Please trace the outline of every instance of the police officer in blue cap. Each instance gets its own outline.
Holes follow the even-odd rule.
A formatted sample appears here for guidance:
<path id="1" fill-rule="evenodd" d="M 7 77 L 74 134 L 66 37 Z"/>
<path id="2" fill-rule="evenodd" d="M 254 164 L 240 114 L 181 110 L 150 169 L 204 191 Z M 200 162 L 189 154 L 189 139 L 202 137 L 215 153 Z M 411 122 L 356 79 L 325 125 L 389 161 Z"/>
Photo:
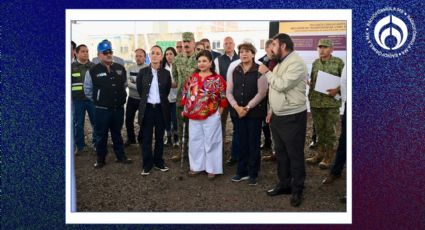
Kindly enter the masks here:
<path id="1" fill-rule="evenodd" d="M 123 106 L 126 102 L 126 92 L 127 82 L 126 71 L 123 65 L 113 62 L 113 53 L 111 44 L 107 41 L 103 41 L 98 44 L 97 50 L 101 62 L 90 69 L 86 74 L 84 85 L 85 96 L 93 101 L 96 109 L 96 129 L 97 143 L 96 148 L 97 156 L 97 160 L 94 166 L 96 168 L 102 168 L 105 164 L 105 160 L 107 152 L 107 146 L 108 132 L 110 129 L 113 144 L 113 148 L 116 156 L 116 162 L 127 164 L 132 163 L 132 160 L 127 158 L 124 151 L 124 147 L 121 132 L 124 120 L 124 110 Z"/>

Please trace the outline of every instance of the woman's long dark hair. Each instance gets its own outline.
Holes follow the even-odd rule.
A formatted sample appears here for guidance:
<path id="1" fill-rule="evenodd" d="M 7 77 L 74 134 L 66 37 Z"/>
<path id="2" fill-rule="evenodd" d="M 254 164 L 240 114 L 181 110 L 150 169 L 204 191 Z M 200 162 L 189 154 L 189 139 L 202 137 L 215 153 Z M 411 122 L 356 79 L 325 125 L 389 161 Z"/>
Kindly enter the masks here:
<path id="1" fill-rule="evenodd" d="M 197 54 L 196 59 L 197 60 L 201 57 L 203 56 L 207 58 L 208 60 L 212 62 L 212 64 L 210 68 L 210 70 L 214 76 L 215 75 L 218 74 L 215 71 L 215 65 L 213 60 L 212 59 L 212 55 L 210 51 L 206 50 L 203 50 L 201 51 Z M 198 68 L 196 68 L 195 72 L 199 73 L 200 71 L 200 69 Z"/>
<path id="2" fill-rule="evenodd" d="M 177 56 L 177 54 L 176 50 L 172 47 L 168 47 L 164 52 L 163 61 L 162 59 L 161 67 L 165 69 L 167 63 L 166 56 L 167 51 L 171 50 L 173 52 L 174 56 Z"/>

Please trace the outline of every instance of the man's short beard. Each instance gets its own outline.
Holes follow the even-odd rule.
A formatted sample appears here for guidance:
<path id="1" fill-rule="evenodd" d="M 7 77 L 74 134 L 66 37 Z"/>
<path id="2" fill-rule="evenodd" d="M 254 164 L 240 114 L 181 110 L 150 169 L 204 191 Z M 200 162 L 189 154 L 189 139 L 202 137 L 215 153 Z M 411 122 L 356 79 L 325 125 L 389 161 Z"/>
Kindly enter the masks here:
<path id="1" fill-rule="evenodd" d="M 274 54 L 273 52 L 272 59 L 277 60 L 279 60 L 282 56 L 282 54 L 281 49 L 280 51 L 279 49 L 277 54 Z"/>

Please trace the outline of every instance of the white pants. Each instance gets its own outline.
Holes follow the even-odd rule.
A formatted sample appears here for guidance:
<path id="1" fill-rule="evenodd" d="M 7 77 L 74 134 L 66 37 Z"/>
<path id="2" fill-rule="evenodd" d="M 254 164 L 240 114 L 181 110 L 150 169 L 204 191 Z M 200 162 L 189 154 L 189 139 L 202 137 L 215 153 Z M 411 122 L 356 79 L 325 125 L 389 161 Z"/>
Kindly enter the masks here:
<path id="1" fill-rule="evenodd" d="M 207 173 L 218 174 L 223 174 L 222 155 L 222 138 L 221 119 L 218 111 L 204 120 L 189 120 L 189 157 L 190 169 L 193 171 L 206 171 Z"/>

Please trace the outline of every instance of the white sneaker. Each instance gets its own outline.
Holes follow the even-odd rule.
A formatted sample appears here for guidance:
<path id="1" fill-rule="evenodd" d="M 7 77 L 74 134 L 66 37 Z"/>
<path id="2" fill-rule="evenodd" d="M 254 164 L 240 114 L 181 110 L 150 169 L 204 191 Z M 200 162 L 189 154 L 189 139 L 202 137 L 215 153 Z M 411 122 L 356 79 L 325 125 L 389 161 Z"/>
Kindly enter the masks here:
<path id="1" fill-rule="evenodd" d="M 141 174 L 142 176 L 146 176 L 150 174 L 150 171 L 147 171 L 143 170 Z"/>
<path id="2" fill-rule="evenodd" d="M 154 168 L 157 170 L 159 170 L 163 172 L 165 172 L 169 170 L 169 168 L 165 166 L 162 167 L 162 168 L 155 166 Z"/>

